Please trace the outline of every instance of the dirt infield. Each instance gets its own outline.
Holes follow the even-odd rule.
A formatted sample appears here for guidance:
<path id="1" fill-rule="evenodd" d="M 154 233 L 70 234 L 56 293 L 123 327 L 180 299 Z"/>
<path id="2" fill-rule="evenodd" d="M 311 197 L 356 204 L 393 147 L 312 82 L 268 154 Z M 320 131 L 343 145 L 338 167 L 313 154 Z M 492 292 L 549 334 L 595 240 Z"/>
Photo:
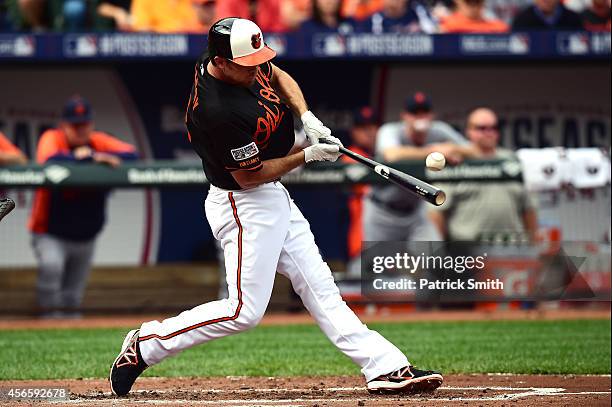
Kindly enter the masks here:
<path id="1" fill-rule="evenodd" d="M 16 381 L 0 383 L 0 387 L 61 387 L 70 389 L 70 400 L 40 402 L 9 400 L 8 404 L 17 406 L 30 405 L 141 406 L 145 405 L 166 406 L 313 406 L 420 406 L 424 405 L 477 406 L 565 406 L 569 405 L 598 406 L 609 406 L 611 402 L 611 376 L 537 376 L 515 375 L 452 375 L 447 377 L 443 386 L 434 393 L 415 395 L 369 395 L 365 389 L 362 379 L 358 377 L 317 377 L 261 378 L 234 377 L 222 378 L 140 378 L 129 397 L 119 398 L 112 397 L 106 380 L 39 381 Z M 0 404 L 5 404 L 7 400 L 0 400 Z"/>
<path id="2" fill-rule="evenodd" d="M 579 319 L 610 319 L 611 315 L 610 309 L 585 309 L 579 310 L 562 309 L 558 310 L 528 310 L 484 311 L 424 311 L 404 313 L 390 313 L 378 312 L 373 314 L 363 313 L 357 314 L 364 323 L 377 322 L 444 321 L 518 320 L 556 320 Z M 46 319 L 15 317 L 5 317 L 0 320 L 0 330 L 15 329 L 57 329 L 80 328 L 124 328 L 140 326 L 143 321 L 160 320 L 174 315 L 144 315 L 136 315 L 88 316 L 81 319 Z M 285 314 L 266 314 L 260 325 L 312 324 L 314 321 L 308 313 Z"/>

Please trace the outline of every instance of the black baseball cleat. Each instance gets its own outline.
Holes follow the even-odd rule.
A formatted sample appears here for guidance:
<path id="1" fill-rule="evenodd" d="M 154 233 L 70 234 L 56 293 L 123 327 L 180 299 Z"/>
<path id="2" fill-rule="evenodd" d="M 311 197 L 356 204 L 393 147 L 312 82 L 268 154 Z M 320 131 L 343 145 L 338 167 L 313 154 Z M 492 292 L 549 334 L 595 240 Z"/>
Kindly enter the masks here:
<path id="1" fill-rule="evenodd" d="M 12 200 L 8 198 L 0 198 L 0 220 L 1 220 L 12 211 L 15 207 L 15 202 Z"/>
<path id="2" fill-rule="evenodd" d="M 420 370 L 410 365 L 395 371 L 378 377 L 368 382 L 367 385 L 368 392 L 373 394 L 390 393 L 418 393 L 431 392 L 438 388 L 443 383 L 443 377 L 439 372 Z"/>
<path id="3" fill-rule="evenodd" d="M 138 341 L 139 334 L 139 330 L 132 330 L 127 335 L 123 342 L 121 350 L 111 367 L 109 378 L 112 393 L 118 396 L 122 396 L 128 394 L 133 384 L 140 374 L 148 367 L 142 358 Z"/>

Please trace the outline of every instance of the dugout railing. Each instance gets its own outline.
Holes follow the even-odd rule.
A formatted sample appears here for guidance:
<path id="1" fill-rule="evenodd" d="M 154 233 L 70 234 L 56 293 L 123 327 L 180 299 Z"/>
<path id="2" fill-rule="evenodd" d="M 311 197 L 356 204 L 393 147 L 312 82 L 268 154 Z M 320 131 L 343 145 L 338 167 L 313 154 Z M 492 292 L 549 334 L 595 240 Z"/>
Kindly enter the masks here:
<path id="1" fill-rule="evenodd" d="M 116 169 L 97 165 L 54 163 L 0 168 L 0 190 L 16 199 L 19 208 L 0 224 L 0 275 L 0 292 L 6 300 L 0 306 L 0 314 L 30 313 L 35 311 L 34 285 L 36 272 L 26 227 L 33 188 L 42 187 L 66 189 L 79 188 L 115 188 L 109 202 L 107 226 L 101 236 L 91 281 L 84 304 L 85 310 L 93 312 L 146 312 L 178 310 L 218 296 L 219 276 L 215 246 L 206 228 L 201 205 L 208 184 L 198 162 L 155 161 L 127 163 Z M 309 166 L 284 176 L 282 182 L 296 194 L 298 202 L 305 196 L 304 208 L 323 253 L 335 272 L 343 295 L 355 308 L 374 303 L 389 307 L 402 303 L 436 304 L 441 299 L 419 298 L 409 295 L 364 296 L 360 279 L 345 275 L 345 257 L 329 255 L 328 241 L 340 239 L 339 245 L 345 245 L 346 236 L 339 220 L 346 211 L 345 202 L 355 184 L 384 183 L 384 179 L 360 165 L 335 163 Z M 534 287 L 534 274 L 529 272 L 537 267 L 537 257 L 563 239 L 557 234 L 566 222 L 578 216 L 590 222 L 594 216 L 609 216 L 610 185 L 603 188 L 581 190 L 565 186 L 562 190 L 537 193 L 543 219 L 540 223 L 541 240 L 536 247 L 515 236 L 488 236 L 487 245 L 494 248 L 496 255 L 492 260 L 510 285 L 501 293 L 476 300 L 507 303 L 527 298 L 529 286 Z M 427 171 L 420 162 L 395 163 L 393 167 L 432 182 L 522 182 L 522 170 L 519 161 L 482 160 L 466 162 L 439 172 Z M 572 241 L 573 256 L 585 255 L 588 259 L 581 267 L 581 280 L 574 283 L 575 295 L 566 298 L 593 301 L 609 300 L 610 286 L 609 242 L 602 240 Z M 284 310 L 299 306 L 297 299 L 291 295 L 288 282 L 280 279 L 271 303 L 271 309 Z M 327 209 L 320 213 L 313 201 L 327 202 Z"/>

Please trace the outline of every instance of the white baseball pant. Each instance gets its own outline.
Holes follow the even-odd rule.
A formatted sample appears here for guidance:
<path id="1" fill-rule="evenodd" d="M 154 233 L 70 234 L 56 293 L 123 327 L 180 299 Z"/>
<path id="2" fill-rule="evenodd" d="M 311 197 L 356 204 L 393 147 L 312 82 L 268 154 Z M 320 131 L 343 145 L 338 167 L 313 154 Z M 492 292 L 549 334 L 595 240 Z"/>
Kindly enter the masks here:
<path id="1" fill-rule="evenodd" d="M 407 365 L 408 361 L 401 351 L 378 333 L 367 328 L 348 307 L 341 297 L 328 266 L 322 259 L 307 221 L 292 200 L 288 192 L 280 182 L 270 182 L 252 189 L 231 192 L 211 186 L 205 204 L 206 214 L 215 238 L 220 240 L 225 256 L 229 298 L 203 304 L 169 319 L 144 323 L 140 330 L 140 349 L 144 360 L 149 366 L 190 347 L 255 327 L 263 316 L 269 301 L 277 271 L 290 279 L 294 289 L 301 298 L 305 306 L 332 343 L 357 364 L 368 381 Z"/>

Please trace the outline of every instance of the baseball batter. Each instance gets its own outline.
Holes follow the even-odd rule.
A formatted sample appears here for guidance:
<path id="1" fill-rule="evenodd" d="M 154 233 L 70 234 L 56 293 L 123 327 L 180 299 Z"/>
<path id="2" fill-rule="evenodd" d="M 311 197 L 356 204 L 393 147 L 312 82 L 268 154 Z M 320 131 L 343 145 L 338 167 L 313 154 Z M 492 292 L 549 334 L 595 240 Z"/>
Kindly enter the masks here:
<path id="1" fill-rule="evenodd" d="M 111 391 L 118 396 L 127 394 L 138 376 L 147 368 L 185 349 L 255 327 L 263 316 L 270 298 L 276 271 L 288 277 L 305 306 L 332 343 L 361 367 L 369 391 L 430 391 L 441 385 L 443 378 L 439 373 L 415 369 L 400 350 L 376 332 L 368 329 L 344 303 L 334 282 L 330 269 L 321 257 L 308 223 L 279 180 L 281 176 L 306 162 L 338 160 L 338 145 L 319 144 L 319 139 L 332 138 L 330 131 L 309 111 L 299 86 L 288 74 L 269 62 L 276 53 L 264 44 L 261 29 L 252 21 L 236 18 L 225 18 L 215 23 L 208 33 L 208 54 L 203 55 L 195 66 L 194 83 L 186 112 L 186 121 L 191 143 L 202 159 L 204 171 L 212 184 L 205 202 L 206 215 L 214 235 L 221 243 L 225 256 L 228 298 L 203 304 L 166 320 L 146 322 L 138 329 L 128 333 L 110 371 Z M 294 143 L 293 113 L 301 118 L 311 145 L 298 153 L 288 154 Z"/>

